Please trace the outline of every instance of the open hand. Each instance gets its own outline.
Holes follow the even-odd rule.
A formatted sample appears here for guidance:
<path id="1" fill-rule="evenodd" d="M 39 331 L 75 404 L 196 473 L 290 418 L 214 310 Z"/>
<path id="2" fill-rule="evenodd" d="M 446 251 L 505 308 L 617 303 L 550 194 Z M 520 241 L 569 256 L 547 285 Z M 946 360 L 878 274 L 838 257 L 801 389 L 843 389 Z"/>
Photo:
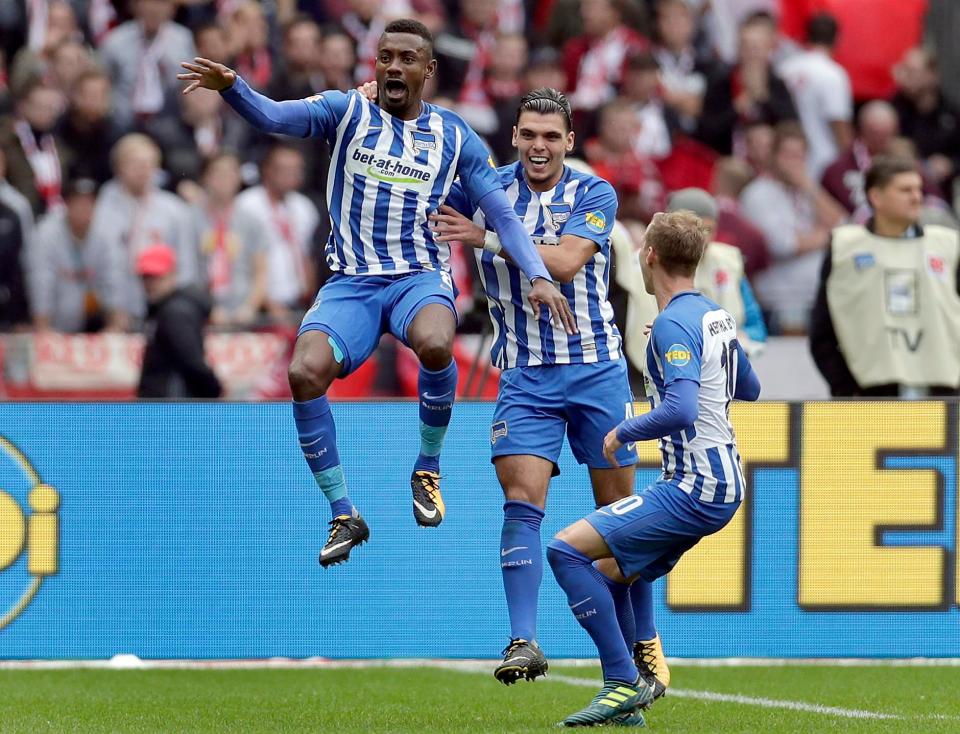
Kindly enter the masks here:
<path id="1" fill-rule="evenodd" d="M 439 210 L 428 217 L 438 235 L 435 240 L 441 242 L 459 241 L 467 245 L 477 248 L 482 249 L 484 245 L 485 229 L 479 226 L 456 210 L 447 205 L 442 205 Z"/>
<path id="2" fill-rule="evenodd" d="M 181 66 L 189 72 L 177 74 L 177 80 L 190 82 L 183 90 L 183 94 L 188 94 L 198 88 L 204 88 L 219 92 L 232 86 L 237 78 L 236 73 L 225 65 L 200 57 L 196 57 L 193 62 L 182 62 Z"/>
<path id="3" fill-rule="evenodd" d="M 533 282 L 531 291 L 528 296 L 528 300 L 532 306 L 535 313 L 539 313 L 541 305 L 549 308 L 551 321 L 555 324 L 563 326 L 568 334 L 572 335 L 579 331 L 567 300 L 553 283 L 544 278 L 537 277 Z"/>

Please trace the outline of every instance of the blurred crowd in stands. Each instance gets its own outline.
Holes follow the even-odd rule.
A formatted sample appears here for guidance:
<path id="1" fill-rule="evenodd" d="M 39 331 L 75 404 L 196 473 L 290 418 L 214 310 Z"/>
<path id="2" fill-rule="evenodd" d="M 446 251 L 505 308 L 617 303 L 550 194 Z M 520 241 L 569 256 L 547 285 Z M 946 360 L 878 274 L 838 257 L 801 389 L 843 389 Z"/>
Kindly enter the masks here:
<path id="1" fill-rule="evenodd" d="M 944 0 L 266 0 L 1 0 L 0 5 L 0 330 L 127 331 L 141 329 L 148 303 L 134 264 L 141 250 L 162 242 L 175 250 L 179 282 L 204 288 L 211 301 L 210 324 L 237 330 L 295 324 L 328 273 L 322 253 L 328 230 L 323 193 L 330 158 L 324 142 L 261 137 L 206 89 L 184 97 L 175 76 L 180 62 L 200 55 L 234 67 L 253 87 L 276 99 L 297 99 L 325 89 L 349 90 L 373 77 L 376 41 L 388 20 L 415 16 L 434 31 L 439 73 L 429 83 L 428 100 L 456 109 L 483 137 L 498 164 L 512 161 L 511 131 L 519 98 L 532 87 L 553 86 L 566 92 L 575 111 L 576 153 L 615 186 L 620 198 L 619 216 L 635 239 L 672 191 L 695 185 L 714 193 L 719 210 L 715 239 L 738 247 L 772 334 L 807 334 L 822 259 L 833 227 L 870 218 L 862 179 L 873 158 L 881 153 L 914 158 L 922 172 L 925 198 L 922 221 L 953 227 L 960 188 L 953 185 L 960 161 L 960 3 Z M 474 296 L 472 253 L 454 253 L 465 330 L 481 330 L 486 320 L 484 300 Z"/>

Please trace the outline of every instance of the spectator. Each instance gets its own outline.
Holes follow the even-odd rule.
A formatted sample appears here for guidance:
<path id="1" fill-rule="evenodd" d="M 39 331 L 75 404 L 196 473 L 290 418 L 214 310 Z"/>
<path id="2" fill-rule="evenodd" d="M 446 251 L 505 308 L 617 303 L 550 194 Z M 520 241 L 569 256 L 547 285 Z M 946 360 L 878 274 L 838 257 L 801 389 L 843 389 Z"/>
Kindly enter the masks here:
<path id="1" fill-rule="evenodd" d="M 676 122 L 681 130 L 689 135 L 696 131 L 702 111 L 707 80 L 720 72 L 716 64 L 698 53 L 694 45 L 698 17 L 696 12 L 686 0 L 658 0 L 656 7 L 656 44 L 652 52 L 661 70 L 660 90 L 664 104 L 670 109 Z"/>
<path id="2" fill-rule="evenodd" d="M 718 74 L 708 81 L 698 135 L 701 140 L 723 155 L 729 155 L 735 148 L 740 152 L 743 147 L 743 131 L 749 124 L 758 122 L 773 125 L 786 120 L 796 120 L 797 112 L 787 87 L 773 69 L 772 56 L 776 41 L 776 26 L 771 17 L 763 12 L 747 17 L 740 29 L 738 63 L 724 73 Z"/>
<path id="3" fill-rule="evenodd" d="M 193 36 L 198 56 L 225 64 L 232 67 L 234 63 L 227 31 L 222 25 L 211 22 L 197 26 L 193 31 Z"/>
<path id="4" fill-rule="evenodd" d="M 738 33 L 743 21 L 755 13 L 764 12 L 773 15 L 778 11 L 779 0 L 710 0 L 708 12 L 704 19 L 703 26 L 709 39 L 709 45 L 723 64 L 732 64 L 736 62 L 738 42 Z"/>
<path id="5" fill-rule="evenodd" d="M 65 42 L 83 40 L 73 7 L 65 0 L 55 0 L 45 4 L 45 23 L 41 13 L 36 23 L 31 22 L 30 34 L 27 44 L 13 57 L 10 74 L 12 88 L 18 88 L 36 79 L 40 79 L 48 83 L 54 83 L 53 65 L 56 51 Z"/>
<path id="6" fill-rule="evenodd" d="M 91 178 L 101 185 L 111 177 L 110 152 L 122 133 L 115 124 L 110 114 L 111 110 L 112 89 L 109 77 L 103 71 L 89 70 L 82 73 L 75 82 L 70 93 L 68 110 L 61 120 L 57 132 L 63 157 L 63 167 L 74 177 Z"/>
<path id="7" fill-rule="evenodd" d="M 324 30 L 322 34 L 320 60 L 320 71 L 324 79 L 322 88 L 349 91 L 354 85 L 354 71 L 357 65 L 357 58 L 353 40 L 341 27 L 333 26 Z"/>
<path id="8" fill-rule="evenodd" d="M 323 51 L 321 45 L 321 34 L 319 26 L 307 16 L 299 16 L 283 27 L 280 65 L 270 86 L 268 96 L 278 100 L 286 100 L 301 99 L 328 88 L 321 69 Z"/>
<path id="9" fill-rule="evenodd" d="M 956 42 L 960 28 L 960 5 L 953 0 L 929 0 L 925 23 L 925 43 L 932 51 L 937 60 L 941 74 L 942 91 L 948 102 L 954 108 L 960 108 L 960 46 Z"/>
<path id="10" fill-rule="evenodd" d="M 39 223 L 27 257 L 27 278 L 29 286 L 32 320 L 35 329 L 72 333 L 99 330 L 106 325 L 116 326 L 115 320 L 104 314 L 101 305 L 109 280 L 105 261 L 96 262 L 87 244 L 96 198 L 96 182 L 90 179 L 75 179 L 68 182 L 64 189 L 65 209 L 47 214 Z"/>
<path id="11" fill-rule="evenodd" d="M 357 62 L 354 77 L 356 82 L 363 83 L 374 79 L 377 48 L 377 43 L 389 19 L 383 8 L 383 0 L 347 0 L 347 12 L 339 19 L 343 26 L 355 43 Z"/>
<path id="12" fill-rule="evenodd" d="M 795 29 L 801 32 L 809 16 L 817 12 L 826 12 L 834 16 L 843 30 L 843 34 L 837 46 L 835 58 L 850 76 L 854 99 L 861 103 L 873 99 L 890 99 L 895 89 L 890 71 L 907 50 L 919 44 L 922 36 L 924 15 L 929 0 L 815 0 L 815 2 L 782 2 L 782 6 L 794 9 Z"/>
<path id="13" fill-rule="evenodd" d="M 937 395 L 958 395 L 960 384 L 960 240 L 956 231 L 935 225 L 921 226 L 918 222 L 923 201 L 922 180 L 913 161 L 878 155 L 866 173 L 866 191 L 874 217 L 864 225 L 848 225 L 835 229 L 823 263 L 811 332 L 811 352 L 834 397 L 867 396 L 894 396 L 916 398 Z"/>
<path id="14" fill-rule="evenodd" d="M 863 177 L 872 160 L 873 156 L 889 152 L 889 147 L 898 133 L 899 121 L 896 110 L 886 101 L 875 100 L 863 106 L 858 113 L 857 122 L 858 134 L 848 149 L 825 170 L 822 179 L 822 183 L 827 192 L 850 213 L 866 205 L 866 199 L 863 187 Z"/>
<path id="15" fill-rule="evenodd" d="M 807 50 L 790 57 L 780 65 L 779 72 L 793 95 L 809 146 L 808 164 L 810 176 L 818 181 L 825 170 L 852 142 L 852 95 L 850 81 L 846 71 L 832 59 L 839 29 L 835 18 L 827 13 L 812 16 L 807 25 Z"/>
<path id="16" fill-rule="evenodd" d="M 583 34 L 565 43 L 563 54 L 567 76 L 566 88 L 572 91 L 570 101 L 575 111 L 594 111 L 613 98 L 622 79 L 626 59 L 632 55 L 647 50 L 649 45 L 645 38 L 627 26 L 624 20 L 625 0 L 582 0 L 580 7 Z"/>
<path id="17" fill-rule="evenodd" d="M 524 73 L 527 67 L 528 51 L 526 39 L 522 34 L 499 34 L 496 39 L 491 61 L 484 84 L 484 91 L 487 102 L 491 105 L 497 120 L 494 132 L 486 136 L 496 160 L 501 161 L 511 160 L 515 152 L 512 143 L 512 131 L 520 99 L 528 90 L 524 80 Z"/>
<path id="18" fill-rule="evenodd" d="M 166 167 L 175 182 L 185 179 L 198 180 L 204 162 L 223 151 L 237 152 L 246 150 L 254 135 L 239 116 L 228 109 L 219 94 L 208 90 L 199 90 L 189 95 L 180 95 L 181 114 L 178 118 L 160 117 L 146 123 L 145 130 L 161 148 Z"/>
<path id="19" fill-rule="evenodd" d="M 747 186 L 740 197 L 743 213 L 764 233 L 774 261 L 768 269 L 759 274 L 754 284 L 760 302 L 770 314 L 774 331 L 787 334 L 805 333 L 816 290 L 818 267 L 831 230 L 842 221 L 843 209 L 807 174 L 806 143 L 802 130 L 797 123 L 782 123 L 777 129 L 774 145 L 772 170 Z"/>
<path id="20" fill-rule="evenodd" d="M 27 290 L 24 284 L 23 269 L 22 265 L 27 248 L 20 218 L 16 210 L 3 201 L 0 196 L 0 332 L 7 331 L 14 327 L 28 323 L 29 316 L 27 298 Z"/>
<path id="21" fill-rule="evenodd" d="M 314 204 L 306 197 L 298 192 L 304 177 L 304 159 L 299 150 L 284 144 L 277 144 L 271 148 L 261 166 L 262 184 L 247 190 L 238 196 L 236 206 L 238 213 L 265 223 L 268 275 L 266 304 L 269 315 L 279 323 L 293 323 L 297 312 L 307 305 L 316 293 L 316 277 L 311 252 L 314 233 L 319 223 L 319 214 Z"/>
<path id="22" fill-rule="evenodd" d="M 104 297 L 104 308 L 118 313 L 115 323 L 119 329 L 134 325 L 146 314 L 146 303 L 142 286 L 133 267 L 139 252 L 160 241 L 174 248 L 179 262 L 178 274 L 182 285 L 197 281 L 198 276 L 196 236 L 188 208 L 180 198 L 157 187 L 156 180 L 161 157 L 160 150 L 152 140 L 139 133 L 125 135 L 113 148 L 111 160 L 115 177 L 100 188 L 89 236 L 91 255 L 98 263 L 102 257 L 109 262 L 110 284 Z"/>
<path id="23" fill-rule="evenodd" d="M 253 0 L 244 0 L 231 14 L 228 29 L 235 69 L 251 87 L 260 90 L 266 89 L 273 75 L 273 63 L 269 45 L 270 29 L 262 6 Z"/>
<path id="24" fill-rule="evenodd" d="M 565 93 L 567 81 L 566 74 L 560 61 L 560 57 L 557 51 L 550 47 L 541 47 L 531 53 L 525 76 L 525 85 L 527 89 L 546 88 L 552 88 Z"/>
<path id="25" fill-rule="evenodd" d="M 772 157 L 775 131 L 773 126 L 765 122 L 752 122 L 745 126 L 743 136 L 743 153 L 742 158 L 752 170 L 754 175 L 769 173 L 772 165 Z"/>
<path id="26" fill-rule="evenodd" d="M 211 309 L 208 297 L 196 286 L 186 287 L 178 286 L 179 281 L 176 270 L 176 253 L 172 248 L 162 244 L 155 244 L 142 251 L 136 258 L 135 271 L 141 278 L 149 305 L 147 316 L 147 338 L 140 381 L 137 393 L 139 398 L 218 398 L 222 392 L 221 383 L 204 359 L 203 329 Z"/>
<path id="27" fill-rule="evenodd" d="M 892 101 L 899 118 L 900 133 L 913 141 L 926 171 L 937 185 L 948 187 L 956 174 L 960 155 L 960 115 L 941 93 L 941 81 L 937 61 L 930 51 L 922 48 L 916 48 L 909 50 L 894 69 L 894 78 L 897 84 L 897 92 Z"/>
<path id="28" fill-rule="evenodd" d="M 188 30 L 172 21 L 175 9 L 174 0 L 132 0 L 133 19 L 115 28 L 106 39 L 100 49 L 101 58 L 112 80 L 114 89 L 113 112 L 115 119 L 121 126 L 128 127 L 174 108 L 171 102 L 179 92 L 176 76 L 180 61 L 195 57 L 193 38 Z"/>
<path id="29" fill-rule="evenodd" d="M 656 160 L 666 158 L 672 150 L 671 132 L 667 113 L 659 93 L 660 81 L 660 69 L 656 60 L 651 54 L 643 53 L 632 57 L 627 62 L 620 93 L 622 99 L 633 106 L 639 123 L 639 131 L 634 140 L 634 149 L 637 155 L 651 158 Z"/>
<path id="30" fill-rule="evenodd" d="M 498 30 L 497 21 L 498 3 L 491 0 L 459 0 L 457 18 L 435 38 L 435 55 L 438 61 L 437 74 L 437 90 L 440 95 L 449 96 L 457 102 L 457 110 L 473 128 L 483 136 L 496 132 L 498 121 L 485 90 L 485 79 L 493 58 Z"/>
<path id="31" fill-rule="evenodd" d="M 0 148 L 0 202 L 14 211 L 18 217 L 21 234 L 24 241 L 28 243 L 31 241 L 35 222 L 33 210 L 28 199 L 15 188 L 7 179 L 7 168 L 6 157 L 1 146 Z"/>
<path id="32" fill-rule="evenodd" d="M 66 95 L 72 90 L 78 78 L 85 73 L 96 68 L 96 64 L 94 56 L 90 49 L 83 43 L 77 40 L 70 40 L 62 43 L 54 50 L 52 59 L 51 72 L 49 76 L 49 83 Z"/>
<path id="33" fill-rule="evenodd" d="M 263 221 L 236 207 L 236 197 L 241 185 L 240 162 L 236 156 L 228 153 L 217 155 L 206 162 L 202 179 L 204 197 L 193 206 L 202 259 L 201 268 L 206 277 L 213 304 L 210 320 L 212 324 L 219 326 L 249 327 L 256 321 L 265 300 L 267 283 L 267 267 L 266 252 L 268 237 Z"/>
<path id="34" fill-rule="evenodd" d="M 743 215 L 739 202 L 742 191 L 754 177 L 749 165 L 738 159 L 727 157 L 717 161 L 711 186 L 718 210 L 715 237 L 717 241 L 728 243 L 738 248 L 743 256 L 747 277 L 752 278 L 770 265 L 771 260 L 765 237 L 762 232 Z"/>
<path id="35" fill-rule="evenodd" d="M 35 214 L 38 215 L 61 204 L 61 182 L 64 176 L 62 149 L 53 132 L 63 109 L 63 97 L 56 89 L 44 85 L 38 80 L 33 80 L 17 91 L 16 116 L 4 122 L 0 130 L 0 147 L 5 153 L 9 181 L 28 199 Z"/>
<path id="36" fill-rule="evenodd" d="M 610 182 L 616 191 L 619 199 L 618 215 L 623 221 L 632 219 L 648 222 L 651 216 L 662 208 L 665 193 L 657 169 L 650 159 L 636 155 L 634 141 L 639 132 L 639 121 L 632 106 L 620 100 L 615 100 L 604 106 L 600 113 L 598 137 L 588 140 L 585 146 L 586 159 L 598 175 Z"/>

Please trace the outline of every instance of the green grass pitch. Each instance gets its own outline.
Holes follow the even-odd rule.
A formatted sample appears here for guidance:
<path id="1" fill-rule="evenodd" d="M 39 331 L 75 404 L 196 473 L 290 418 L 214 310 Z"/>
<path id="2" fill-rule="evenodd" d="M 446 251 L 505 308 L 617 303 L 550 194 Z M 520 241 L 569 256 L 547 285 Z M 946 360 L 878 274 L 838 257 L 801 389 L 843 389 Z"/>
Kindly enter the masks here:
<path id="1" fill-rule="evenodd" d="M 555 668 L 546 680 L 503 687 L 486 670 L 470 672 L 435 668 L 140 670 L 71 669 L 67 670 L 0 670 L 0 732 L 231 732 L 329 732 L 339 734 L 379 732 L 556 732 L 559 719 L 588 703 L 600 685 L 598 668 Z M 672 666 L 674 694 L 660 700 L 647 715 L 649 732 L 695 734 L 842 732 L 960 733 L 960 667 L 823 666 L 697 667 L 679 665 Z"/>

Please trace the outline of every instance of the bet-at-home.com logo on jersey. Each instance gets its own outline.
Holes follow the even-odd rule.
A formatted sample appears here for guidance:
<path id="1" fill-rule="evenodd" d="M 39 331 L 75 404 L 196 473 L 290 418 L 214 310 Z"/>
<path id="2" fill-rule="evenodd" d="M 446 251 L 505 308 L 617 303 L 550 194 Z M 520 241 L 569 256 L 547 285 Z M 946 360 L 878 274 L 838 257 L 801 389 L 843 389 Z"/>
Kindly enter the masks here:
<path id="1" fill-rule="evenodd" d="M 0 436 L 0 632 L 25 610 L 41 588 L 44 578 L 58 572 L 58 541 L 59 531 L 57 513 L 60 497 L 54 488 L 44 483 L 25 455 L 8 440 Z"/>

